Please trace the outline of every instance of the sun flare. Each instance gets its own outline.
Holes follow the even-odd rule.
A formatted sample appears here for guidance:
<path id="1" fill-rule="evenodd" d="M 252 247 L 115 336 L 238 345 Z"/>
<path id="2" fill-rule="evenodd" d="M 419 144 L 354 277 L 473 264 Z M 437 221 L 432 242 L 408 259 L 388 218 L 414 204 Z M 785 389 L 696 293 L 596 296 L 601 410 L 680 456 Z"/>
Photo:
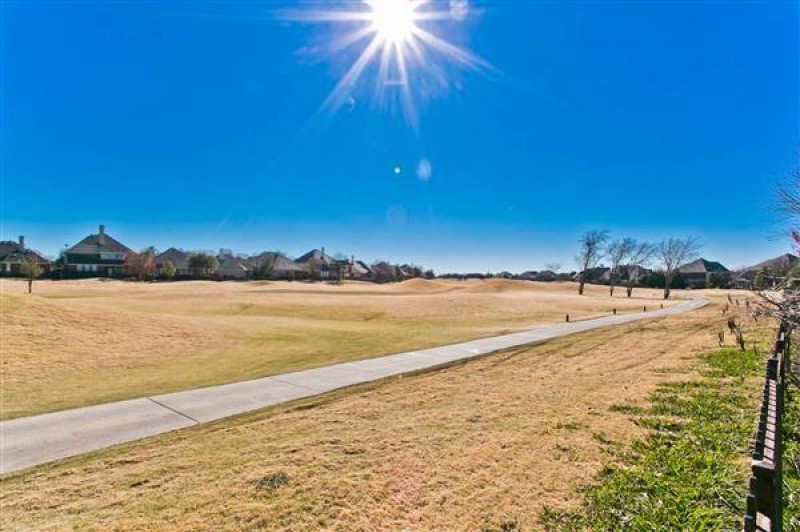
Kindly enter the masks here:
<path id="1" fill-rule="evenodd" d="M 316 54 L 320 53 L 330 59 L 352 54 L 354 59 L 321 106 L 323 111 L 334 112 L 345 106 L 352 110 L 364 93 L 364 82 L 372 80 L 373 84 L 370 99 L 377 104 L 399 110 L 410 123 L 417 123 L 417 103 L 429 100 L 459 85 L 458 70 L 470 70 L 485 73 L 495 70 L 490 64 L 447 39 L 462 29 L 461 25 L 469 14 L 469 0 L 360 0 L 347 2 L 332 2 L 328 4 L 339 5 L 339 9 L 320 9 L 308 8 L 284 13 L 283 19 L 311 23 L 323 23 L 328 25 L 326 43 L 323 47 L 309 47 Z"/>
<path id="2" fill-rule="evenodd" d="M 411 0 L 369 0 L 367 4 L 371 10 L 371 20 L 377 36 L 383 40 L 396 45 L 403 43 L 412 36 L 415 30 L 416 20 L 415 6 Z"/>

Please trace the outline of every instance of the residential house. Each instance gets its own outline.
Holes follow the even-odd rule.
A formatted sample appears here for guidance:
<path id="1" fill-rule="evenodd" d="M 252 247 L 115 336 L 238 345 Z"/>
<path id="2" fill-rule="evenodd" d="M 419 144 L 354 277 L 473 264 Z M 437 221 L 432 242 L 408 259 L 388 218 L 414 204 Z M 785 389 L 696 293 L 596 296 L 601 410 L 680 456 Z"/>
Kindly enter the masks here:
<path id="1" fill-rule="evenodd" d="M 260 254 L 252 257 L 246 260 L 246 265 L 251 269 L 253 277 L 258 278 L 291 280 L 308 278 L 308 269 L 302 265 L 298 264 L 279 252 L 264 252 Z"/>
<path id="2" fill-rule="evenodd" d="M 103 276 L 121 276 L 123 272 L 125 256 L 133 251 L 106 233 L 104 225 L 100 225 L 97 233 L 88 236 L 64 252 L 65 271 L 71 274 L 77 274 Z"/>
<path id="3" fill-rule="evenodd" d="M 340 263 L 325 253 L 325 248 L 311 250 L 294 261 L 308 270 L 309 277 L 313 279 L 339 279 L 342 272 Z"/>
<path id="4" fill-rule="evenodd" d="M 373 274 L 373 279 L 377 282 L 386 282 L 397 281 L 402 279 L 400 275 L 399 268 L 385 261 L 380 261 L 373 264 L 371 267 Z"/>
<path id="5" fill-rule="evenodd" d="M 373 275 L 373 271 L 371 267 L 362 261 L 351 260 L 351 278 L 359 280 L 367 280 L 372 279 Z"/>
<path id="6" fill-rule="evenodd" d="M 177 277 L 183 277 L 191 275 L 191 271 L 189 265 L 190 254 L 182 250 L 172 247 L 154 257 L 154 261 L 156 266 L 158 276 L 163 276 L 164 272 L 164 268 L 167 263 L 171 262 L 175 268 Z"/>
<path id="7" fill-rule="evenodd" d="M 755 288 L 763 288 L 775 286 L 779 284 L 787 278 L 798 265 L 800 258 L 792 254 L 787 253 L 783 255 L 767 260 L 741 270 L 735 275 L 734 284 L 740 288 L 752 288 L 756 277 L 760 275 L 760 281 L 764 286 Z"/>
<path id="8" fill-rule="evenodd" d="M 715 283 L 714 278 L 721 278 L 726 275 L 730 277 L 730 271 L 719 262 L 709 261 L 703 258 L 701 258 L 680 267 L 678 271 L 683 279 L 687 288 L 704 288 Z M 727 282 L 729 284 L 729 277 Z"/>
<path id="9" fill-rule="evenodd" d="M 573 271 L 574 272 L 567 272 L 557 273 L 557 281 L 567 282 L 574 281 L 577 274 Z"/>
<path id="10" fill-rule="evenodd" d="M 555 281 L 559 278 L 556 273 L 550 270 L 543 270 L 533 275 L 532 280 L 542 282 L 551 282 Z"/>
<path id="11" fill-rule="evenodd" d="M 607 267 L 595 267 L 591 268 L 588 268 L 583 275 L 586 283 L 595 284 L 610 284 L 611 269 Z M 580 281 L 580 273 L 578 279 Z"/>
<path id="12" fill-rule="evenodd" d="M 251 274 L 251 270 L 248 266 L 247 259 L 237 257 L 230 255 L 222 255 L 218 257 L 219 262 L 219 266 L 216 272 L 217 278 L 224 280 L 230 279 L 235 280 L 243 280 L 249 278 Z"/>
<path id="13" fill-rule="evenodd" d="M 414 267 L 406 264 L 404 264 L 398 268 L 401 279 L 410 279 L 416 277 L 416 273 Z"/>
<path id="14" fill-rule="evenodd" d="M 34 260 L 39 263 L 43 275 L 49 273 L 52 267 L 52 263 L 37 252 L 26 248 L 25 237 L 20 235 L 18 242 L 10 241 L 0 241 L 0 275 L 11 276 L 18 276 L 24 274 L 23 267 L 23 260 Z"/>

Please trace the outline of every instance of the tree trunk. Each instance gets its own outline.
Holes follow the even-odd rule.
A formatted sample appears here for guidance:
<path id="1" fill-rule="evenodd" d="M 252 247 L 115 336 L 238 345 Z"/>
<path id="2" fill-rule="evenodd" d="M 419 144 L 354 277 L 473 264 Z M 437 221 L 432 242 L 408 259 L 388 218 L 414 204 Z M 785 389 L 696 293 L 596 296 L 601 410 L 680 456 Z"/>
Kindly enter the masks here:
<path id="1" fill-rule="evenodd" d="M 583 295 L 584 291 L 585 281 L 583 277 L 582 277 L 579 284 L 579 288 L 578 291 L 579 295 Z"/>
<path id="2" fill-rule="evenodd" d="M 28 292 L 29 294 L 32 293 L 32 287 L 33 281 L 32 279 L 28 279 Z"/>
<path id="3" fill-rule="evenodd" d="M 627 297 L 630 298 L 632 297 L 633 287 L 633 285 L 628 285 L 627 288 Z"/>

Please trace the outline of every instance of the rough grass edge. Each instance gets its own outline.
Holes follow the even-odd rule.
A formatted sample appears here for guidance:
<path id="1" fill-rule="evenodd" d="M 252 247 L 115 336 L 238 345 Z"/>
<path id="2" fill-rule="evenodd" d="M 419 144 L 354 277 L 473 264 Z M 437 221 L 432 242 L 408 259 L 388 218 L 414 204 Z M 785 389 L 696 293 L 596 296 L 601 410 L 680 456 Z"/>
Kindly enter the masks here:
<path id="1" fill-rule="evenodd" d="M 763 371 L 764 356 L 755 349 L 744 351 L 731 348 L 723 348 L 702 355 L 701 380 L 662 383 L 648 398 L 649 406 L 619 405 L 612 410 L 629 413 L 634 422 L 649 429 L 647 436 L 634 442 L 630 449 L 619 454 L 617 464 L 605 466 L 593 484 L 585 488 L 583 507 L 573 511 L 559 511 L 545 507 L 539 517 L 546 530 L 739 530 L 745 507 L 750 445 L 756 421 L 759 377 Z M 796 490 L 786 492 L 800 497 L 800 479 Z M 800 451 L 795 447 L 793 457 L 800 459 Z M 796 414 L 800 414 L 800 408 L 795 403 Z"/>
<path id="2" fill-rule="evenodd" d="M 783 474 L 784 532 L 800 532 L 800 395 L 800 388 L 797 384 L 797 376 L 793 376 L 786 382 L 787 395 L 785 405 L 785 412 L 783 420 L 782 433 L 784 445 L 783 452 Z M 793 349 L 795 357 L 798 350 Z"/>

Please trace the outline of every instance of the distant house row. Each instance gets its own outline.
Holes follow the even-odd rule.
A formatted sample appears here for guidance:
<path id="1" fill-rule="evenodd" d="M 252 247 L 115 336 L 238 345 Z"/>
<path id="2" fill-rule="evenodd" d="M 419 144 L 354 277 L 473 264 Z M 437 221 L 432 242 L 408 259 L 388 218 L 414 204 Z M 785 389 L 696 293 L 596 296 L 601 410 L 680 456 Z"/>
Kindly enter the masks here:
<path id="1" fill-rule="evenodd" d="M 394 265 L 387 262 L 366 263 L 354 258 L 334 258 L 327 254 L 324 248 L 314 249 L 294 260 L 278 252 L 270 251 L 247 257 L 237 256 L 227 249 L 214 255 L 212 263 L 193 267 L 192 260 L 197 254 L 172 247 L 161 253 L 153 253 L 148 258 L 153 276 L 182 278 L 207 277 L 222 279 L 357 279 L 379 281 L 400 280 L 415 277 L 433 277 L 433 272 L 409 265 Z M 60 259 L 54 263 L 27 246 L 23 235 L 16 241 L 0 241 L 0 275 L 22 275 L 24 261 L 37 261 L 43 274 L 73 277 L 122 277 L 131 274 L 130 258 L 139 255 L 107 233 L 104 225 L 100 225 L 96 234 L 91 234 L 64 251 Z M 738 271 L 731 271 L 720 263 L 701 258 L 680 267 L 677 279 L 681 287 L 692 288 L 718 287 L 723 288 L 765 288 L 776 284 L 794 273 L 800 261 L 796 255 L 786 254 Z M 648 286 L 658 282 L 659 272 L 640 266 L 627 266 L 617 269 L 616 282 L 622 286 L 632 280 L 635 284 Z M 545 270 L 524 272 L 518 275 L 503 271 L 497 276 L 543 282 L 578 280 L 579 272 L 561 273 Z M 608 267 L 598 267 L 586 271 L 586 282 L 598 284 L 610 284 L 612 272 Z M 441 277 L 484 278 L 485 274 L 446 274 Z"/>
<path id="2" fill-rule="evenodd" d="M 800 260 L 792 254 L 786 254 L 737 271 L 730 270 L 718 262 L 700 258 L 680 267 L 673 283 L 675 288 L 726 288 L 759 289 L 774 286 L 788 278 L 800 277 L 793 274 Z M 505 271 L 495 274 L 470 273 L 466 274 L 445 274 L 440 277 L 464 279 L 482 279 L 488 277 L 496 277 L 540 282 L 579 281 L 580 272 L 557 272 L 550 270 L 535 271 L 531 270 L 516 274 Z M 635 286 L 663 287 L 664 277 L 660 271 L 636 265 L 618 267 L 616 274 L 616 284 L 625 285 L 632 281 Z M 594 267 L 586 271 L 586 281 L 591 284 L 610 285 L 613 271 L 608 267 Z"/>
<path id="3" fill-rule="evenodd" d="M 793 254 L 787 254 L 735 271 L 729 269 L 719 262 L 700 258 L 681 266 L 676 277 L 677 287 L 693 289 L 706 288 L 723 288 L 760 289 L 775 285 L 792 275 L 800 259 Z M 658 283 L 659 271 L 637 266 L 620 267 L 617 273 L 617 282 L 624 285 L 632 277 L 637 284 Z M 587 282 L 599 284 L 611 284 L 611 269 L 606 267 L 592 268 L 587 273 Z M 548 278 L 554 276 L 553 272 L 539 272 L 536 280 L 541 280 L 542 274 Z M 572 272 L 571 277 L 576 278 L 578 274 Z"/>
<path id="4" fill-rule="evenodd" d="M 194 253 L 172 247 L 161 253 L 153 253 L 148 266 L 155 276 L 166 276 L 167 271 L 171 269 L 171 276 L 176 278 L 211 277 L 218 279 L 247 279 L 258 278 L 281 279 L 356 279 L 386 281 L 423 276 L 424 272 L 418 267 L 406 265 L 398 266 L 383 261 L 370 265 L 353 257 L 346 259 L 330 257 L 323 248 L 312 250 L 294 260 L 278 252 L 268 251 L 249 257 L 235 256 L 230 250 L 220 250 L 213 258 L 213 262 L 201 268 L 191 266 Z M 131 275 L 132 262 L 129 258 L 141 255 L 108 234 L 104 225 L 100 225 L 96 234 L 91 234 L 64 251 L 60 259 L 54 263 L 37 253 L 25 247 L 24 237 L 20 237 L 19 242 L 0 242 L 0 275 L 21 275 L 21 256 L 34 254 L 44 273 L 51 273 L 57 268 L 64 277 L 122 277 Z"/>
<path id="5" fill-rule="evenodd" d="M 703 258 L 699 258 L 680 267 L 675 281 L 679 288 L 688 288 L 692 289 L 705 288 L 728 288 L 734 285 L 735 274 L 718 262 L 708 260 Z M 626 284 L 632 278 L 636 284 L 647 286 L 651 285 L 656 286 L 660 281 L 663 285 L 663 279 L 659 279 L 659 271 L 635 265 L 619 267 L 616 276 L 616 281 L 620 284 Z M 587 282 L 598 284 L 610 284 L 612 272 L 608 267 L 591 268 L 587 273 Z"/>

